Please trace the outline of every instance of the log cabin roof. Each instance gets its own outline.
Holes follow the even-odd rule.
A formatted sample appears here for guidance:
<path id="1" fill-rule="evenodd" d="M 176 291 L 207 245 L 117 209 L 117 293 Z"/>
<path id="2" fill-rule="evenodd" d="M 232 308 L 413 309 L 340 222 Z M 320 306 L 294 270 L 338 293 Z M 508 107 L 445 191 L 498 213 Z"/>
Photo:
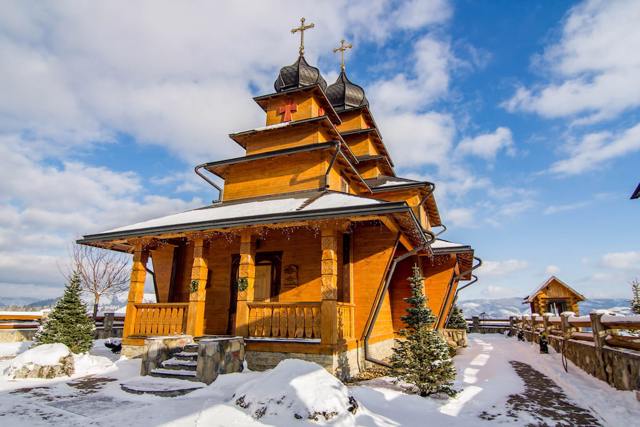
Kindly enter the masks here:
<path id="1" fill-rule="evenodd" d="M 389 158 L 383 155 L 363 155 L 356 157 L 359 164 L 363 164 L 371 162 L 375 162 L 385 170 L 389 175 L 387 176 L 395 176 L 395 172 L 389 160 Z"/>
<path id="2" fill-rule="evenodd" d="M 401 177 L 380 175 L 379 177 L 365 180 L 373 193 L 380 193 L 403 190 L 415 188 L 426 188 L 433 185 L 432 183 L 425 181 L 418 181 Z M 428 196 L 426 201 L 430 224 L 434 227 L 443 225 L 442 224 L 435 197 L 431 192 Z"/>
<path id="3" fill-rule="evenodd" d="M 531 303 L 540 292 L 550 284 L 555 281 L 559 284 L 564 287 L 576 296 L 577 296 L 579 301 L 584 301 L 586 298 L 571 287 L 566 283 L 561 280 L 555 276 L 552 276 L 544 282 L 539 286 L 536 289 L 532 294 L 524 298 L 523 303 Z"/>
<path id="4" fill-rule="evenodd" d="M 434 255 L 455 254 L 459 264 L 460 278 L 463 280 L 467 280 L 471 279 L 471 270 L 473 265 L 474 249 L 469 245 L 449 241 L 442 239 L 438 239 L 432 243 L 431 248 L 434 254 Z"/>
<path id="5" fill-rule="evenodd" d="M 295 128 L 307 126 L 312 126 L 319 124 L 330 132 L 333 138 L 342 143 L 342 148 L 349 157 L 352 162 L 357 164 L 357 159 L 351 150 L 333 124 L 326 115 L 301 120 L 279 123 L 252 129 L 245 131 L 229 134 L 229 137 L 242 147 L 246 149 L 246 144 L 248 140 L 257 136 L 262 137 L 267 136 L 271 133 L 275 133 L 284 128 Z"/>
<path id="6" fill-rule="evenodd" d="M 359 107 L 342 111 L 349 111 L 354 110 L 363 109 L 363 113 L 366 112 L 368 113 L 364 115 L 367 116 L 373 124 L 373 127 L 362 129 L 355 129 L 347 131 L 341 132 L 342 137 L 347 137 L 354 135 L 359 135 L 367 133 L 371 133 L 373 138 L 372 138 L 377 147 L 377 148 L 382 155 L 386 156 L 389 162 L 393 168 L 394 164 L 382 139 L 382 137 L 375 124 L 372 117 L 369 112 L 368 107 Z"/>
<path id="7" fill-rule="evenodd" d="M 265 225 L 298 221 L 330 219 L 334 218 L 379 215 L 391 215 L 397 222 L 404 233 L 418 246 L 426 245 L 429 240 L 421 228 L 418 220 L 405 202 L 389 202 L 343 193 L 326 191 L 308 191 L 224 202 L 220 202 L 204 207 L 184 212 L 152 219 L 90 235 L 86 235 L 77 243 L 92 244 L 103 242 L 110 242 L 121 239 L 146 236 L 152 236 L 180 232 L 190 232 L 264 224 Z"/>
<path id="8" fill-rule="evenodd" d="M 342 151 L 347 145 L 338 141 L 328 141 L 328 142 L 308 144 L 302 146 L 270 151 L 234 158 L 211 162 L 200 165 L 197 168 L 203 167 L 210 172 L 224 179 L 228 168 L 228 166 L 236 164 L 289 155 L 319 150 L 339 149 L 338 153 L 343 155 L 336 157 L 336 161 L 345 168 L 345 173 L 363 190 L 367 192 L 371 191 L 364 178 L 363 179 L 353 165 L 353 159 L 357 164 L 357 160 L 354 155 L 348 156 L 351 151 Z"/>

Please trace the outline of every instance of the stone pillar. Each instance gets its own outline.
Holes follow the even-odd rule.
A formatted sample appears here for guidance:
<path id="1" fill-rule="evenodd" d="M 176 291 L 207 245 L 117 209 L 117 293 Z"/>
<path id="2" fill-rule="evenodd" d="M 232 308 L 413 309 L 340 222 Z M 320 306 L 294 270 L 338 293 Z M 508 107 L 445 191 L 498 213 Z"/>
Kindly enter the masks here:
<path id="1" fill-rule="evenodd" d="M 113 332 L 114 314 L 113 312 L 109 313 L 104 313 L 103 322 L 103 338 L 109 338 L 113 336 Z"/>
<path id="2" fill-rule="evenodd" d="M 480 331 L 480 320 L 478 316 L 472 316 L 472 332 L 477 333 L 481 332 Z"/>
<path id="3" fill-rule="evenodd" d="M 130 280 L 130 287 L 128 297 L 123 334 L 123 338 L 127 338 L 134 334 L 134 328 L 136 317 L 136 309 L 135 304 L 143 302 L 145 279 L 146 281 L 146 266 L 148 258 L 148 252 L 140 243 L 135 245 L 133 256 L 132 270 Z"/>
<path id="4" fill-rule="evenodd" d="M 236 316 L 236 329 L 235 334 L 240 336 L 249 337 L 249 310 L 248 303 L 254 301 L 255 264 L 255 236 L 248 230 L 241 232 L 240 251 L 239 278 L 246 281 L 247 286 L 245 290 L 238 289 Z"/>
<path id="5" fill-rule="evenodd" d="M 321 342 L 324 344 L 336 344 L 338 336 L 337 326 L 337 294 L 338 274 L 337 253 L 338 239 L 336 226 L 326 226 L 321 229 L 321 294 L 322 298 L 321 309 Z"/>
<path id="6" fill-rule="evenodd" d="M 195 337 L 204 335 L 204 318 L 208 269 L 207 262 L 204 256 L 204 240 L 198 236 L 191 242 L 194 246 L 193 257 L 193 262 L 190 286 L 189 303 L 187 322 L 187 334 Z"/>

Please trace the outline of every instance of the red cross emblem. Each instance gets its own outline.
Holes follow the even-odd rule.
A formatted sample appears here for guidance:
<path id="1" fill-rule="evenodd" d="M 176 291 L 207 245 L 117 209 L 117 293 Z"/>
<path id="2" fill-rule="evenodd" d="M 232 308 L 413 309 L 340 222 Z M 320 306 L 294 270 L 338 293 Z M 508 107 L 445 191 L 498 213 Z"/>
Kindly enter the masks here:
<path id="1" fill-rule="evenodd" d="M 283 122 L 287 122 L 292 120 L 292 112 L 296 112 L 297 110 L 297 104 L 290 99 L 289 98 L 284 105 L 279 107 L 277 111 L 278 114 L 282 114 L 283 116 Z"/>

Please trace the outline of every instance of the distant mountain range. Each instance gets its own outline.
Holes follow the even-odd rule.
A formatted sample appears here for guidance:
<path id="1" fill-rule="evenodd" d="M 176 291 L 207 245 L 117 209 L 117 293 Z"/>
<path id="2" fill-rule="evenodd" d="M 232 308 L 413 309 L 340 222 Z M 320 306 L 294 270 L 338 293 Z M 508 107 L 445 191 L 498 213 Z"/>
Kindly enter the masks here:
<path id="1" fill-rule="evenodd" d="M 490 318 L 507 318 L 511 316 L 526 314 L 530 314 L 529 306 L 526 304 L 522 304 L 522 298 L 503 298 L 501 299 L 476 299 L 459 301 L 458 305 L 463 311 L 465 317 L 479 316 L 483 313 Z M 597 299 L 590 299 L 579 304 L 580 308 L 580 314 L 587 314 L 593 310 L 607 310 L 618 314 L 625 315 L 631 314 L 629 305 L 630 301 L 626 299 L 606 298 L 599 298 Z"/>
<path id="2" fill-rule="evenodd" d="M 59 298 L 46 299 L 42 299 L 26 297 L 2 297 L 0 300 L 0 310 L 23 311 L 33 311 L 42 309 L 51 308 L 56 304 Z M 100 312 L 124 312 L 126 307 L 128 294 L 129 293 L 125 292 L 120 294 L 108 297 L 103 297 L 100 306 Z M 155 302 L 155 294 L 144 294 L 143 302 Z M 92 302 L 89 298 L 83 297 L 88 308 L 92 310 Z"/>

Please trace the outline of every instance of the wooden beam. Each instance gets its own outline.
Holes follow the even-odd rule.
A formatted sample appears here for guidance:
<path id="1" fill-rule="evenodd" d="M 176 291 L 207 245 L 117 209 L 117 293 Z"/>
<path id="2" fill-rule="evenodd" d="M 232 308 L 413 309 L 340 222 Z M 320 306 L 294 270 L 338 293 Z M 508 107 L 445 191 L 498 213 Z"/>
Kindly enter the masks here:
<path id="1" fill-rule="evenodd" d="M 255 247 L 256 237 L 251 230 L 245 230 L 241 233 L 240 240 L 240 253 L 239 278 L 246 281 L 246 289 L 242 290 L 238 289 L 236 316 L 236 327 L 235 334 L 240 336 L 249 337 L 249 310 L 248 303 L 254 301 L 255 265 Z"/>
<path id="2" fill-rule="evenodd" d="M 134 329 L 136 318 L 136 304 L 142 302 L 144 294 L 144 288 L 146 277 L 146 266 L 148 258 L 148 251 L 139 243 L 134 249 L 131 275 L 130 278 L 130 285 L 126 310 L 125 321 L 123 333 L 123 337 L 127 337 L 134 334 Z"/>

